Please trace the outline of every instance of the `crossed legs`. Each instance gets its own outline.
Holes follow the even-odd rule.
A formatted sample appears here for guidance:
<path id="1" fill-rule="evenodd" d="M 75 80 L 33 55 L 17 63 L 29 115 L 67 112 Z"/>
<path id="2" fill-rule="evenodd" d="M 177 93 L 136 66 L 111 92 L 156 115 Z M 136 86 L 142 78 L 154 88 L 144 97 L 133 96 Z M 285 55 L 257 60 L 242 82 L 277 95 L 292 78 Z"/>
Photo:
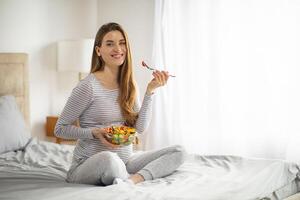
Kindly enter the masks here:
<path id="1" fill-rule="evenodd" d="M 160 150 L 144 152 L 131 156 L 126 164 L 119 158 L 117 154 L 107 151 L 100 152 L 92 156 L 86 160 L 69 174 L 67 179 L 69 182 L 86 184 L 101 185 L 111 185 L 116 177 L 125 180 L 128 178 L 135 183 L 141 182 L 145 180 L 150 180 L 162 177 L 169 175 L 175 171 L 184 161 L 185 153 L 184 149 L 180 146 L 176 145 L 161 149 Z"/>

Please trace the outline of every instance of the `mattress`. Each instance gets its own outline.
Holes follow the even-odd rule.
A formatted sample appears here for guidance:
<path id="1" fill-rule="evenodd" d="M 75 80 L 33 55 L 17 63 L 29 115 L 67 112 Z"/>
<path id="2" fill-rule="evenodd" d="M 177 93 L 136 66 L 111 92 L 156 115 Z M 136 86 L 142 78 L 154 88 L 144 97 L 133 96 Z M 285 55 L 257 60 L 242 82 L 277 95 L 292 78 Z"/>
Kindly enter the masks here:
<path id="1" fill-rule="evenodd" d="M 230 200 L 283 199 L 295 193 L 300 190 L 300 166 L 294 163 L 291 163 L 280 160 L 274 160 L 247 158 L 232 156 L 217 156 L 189 155 L 186 161 L 176 172 L 169 176 L 155 180 L 143 182 L 136 185 L 124 184 L 113 185 L 104 187 L 88 185 L 67 183 L 65 180 L 67 171 L 70 166 L 74 147 L 70 145 L 60 145 L 48 142 L 33 140 L 24 151 L 8 152 L 0 155 L 0 199 L 18 199 L 27 200 L 43 199 L 48 200 L 53 199 L 60 200 L 99 199 L 103 200 L 114 199 L 136 199 L 159 200 L 182 199 L 190 200 L 194 199 L 217 200 Z"/>

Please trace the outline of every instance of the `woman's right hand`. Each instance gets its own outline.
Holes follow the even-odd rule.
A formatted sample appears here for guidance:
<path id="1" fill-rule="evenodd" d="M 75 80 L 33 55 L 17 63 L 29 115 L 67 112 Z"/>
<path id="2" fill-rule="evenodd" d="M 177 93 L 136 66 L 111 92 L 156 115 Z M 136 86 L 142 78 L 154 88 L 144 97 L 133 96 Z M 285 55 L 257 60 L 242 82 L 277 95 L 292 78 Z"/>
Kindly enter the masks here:
<path id="1" fill-rule="evenodd" d="M 99 139 L 101 143 L 110 148 L 118 148 L 122 145 L 117 145 L 113 144 L 106 140 L 105 136 L 104 135 L 109 133 L 103 128 L 93 128 L 92 131 L 93 136 L 98 139 Z"/>

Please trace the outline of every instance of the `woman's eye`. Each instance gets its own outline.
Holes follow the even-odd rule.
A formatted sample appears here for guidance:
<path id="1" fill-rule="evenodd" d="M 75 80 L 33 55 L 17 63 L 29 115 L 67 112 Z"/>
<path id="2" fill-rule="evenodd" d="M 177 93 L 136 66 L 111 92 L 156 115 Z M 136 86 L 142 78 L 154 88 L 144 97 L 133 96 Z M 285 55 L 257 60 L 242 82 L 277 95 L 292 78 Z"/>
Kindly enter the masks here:
<path id="1" fill-rule="evenodd" d="M 120 45 L 122 45 L 122 46 L 126 45 L 126 42 L 121 42 Z"/>
<path id="2" fill-rule="evenodd" d="M 107 43 L 107 47 L 108 45 L 109 47 L 114 45 L 111 43 Z"/>

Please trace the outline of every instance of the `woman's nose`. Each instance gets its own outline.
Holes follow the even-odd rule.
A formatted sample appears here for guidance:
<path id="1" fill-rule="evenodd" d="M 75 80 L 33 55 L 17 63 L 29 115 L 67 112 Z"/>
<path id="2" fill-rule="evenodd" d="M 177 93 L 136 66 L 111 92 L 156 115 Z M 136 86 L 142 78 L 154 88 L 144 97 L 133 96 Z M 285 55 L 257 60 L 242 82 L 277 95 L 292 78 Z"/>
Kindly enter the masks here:
<path id="1" fill-rule="evenodd" d="M 117 44 L 117 46 L 116 44 L 114 50 L 119 52 L 120 50 L 121 52 L 121 46 Z"/>

